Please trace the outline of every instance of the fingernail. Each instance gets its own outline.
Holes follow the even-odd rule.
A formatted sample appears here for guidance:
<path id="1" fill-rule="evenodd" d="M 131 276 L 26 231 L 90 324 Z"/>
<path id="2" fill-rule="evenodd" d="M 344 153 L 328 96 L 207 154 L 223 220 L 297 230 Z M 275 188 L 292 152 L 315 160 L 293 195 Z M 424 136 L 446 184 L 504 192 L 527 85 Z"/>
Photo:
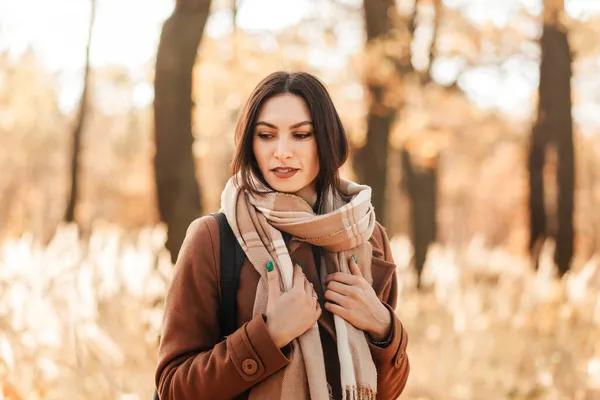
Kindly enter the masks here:
<path id="1" fill-rule="evenodd" d="M 267 269 L 268 272 L 272 272 L 274 268 L 272 261 L 268 261 L 266 265 Z"/>
<path id="2" fill-rule="evenodd" d="M 353 255 L 354 262 L 358 265 L 357 259 L 355 255 Z"/>

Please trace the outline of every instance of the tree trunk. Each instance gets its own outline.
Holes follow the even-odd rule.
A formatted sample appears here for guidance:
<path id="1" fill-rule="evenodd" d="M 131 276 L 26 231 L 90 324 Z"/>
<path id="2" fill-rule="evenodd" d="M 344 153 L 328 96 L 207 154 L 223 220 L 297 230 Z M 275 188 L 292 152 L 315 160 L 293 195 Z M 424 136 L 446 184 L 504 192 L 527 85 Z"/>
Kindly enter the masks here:
<path id="1" fill-rule="evenodd" d="M 417 287 L 421 288 L 421 277 L 427 254 L 430 245 L 436 240 L 437 234 L 437 221 L 436 217 L 437 203 L 437 157 L 426 165 L 422 163 L 417 165 L 412 159 L 408 150 L 405 147 L 402 151 L 403 183 L 404 189 L 408 194 L 411 200 L 411 238 L 414 248 L 414 263 L 417 274 Z"/>
<path id="2" fill-rule="evenodd" d="M 66 222 L 75 222 L 75 212 L 78 196 L 78 189 L 79 167 L 81 144 L 81 140 L 87 114 L 88 106 L 90 71 L 90 51 L 95 20 L 96 8 L 96 0 L 91 0 L 90 11 L 90 18 L 88 30 L 88 34 L 85 57 L 84 75 L 82 92 L 79 104 L 78 112 L 73 132 L 71 159 L 71 178 L 69 196 L 64 218 Z"/>
<path id="3" fill-rule="evenodd" d="M 569 270 L 574 248 L 574 229 L 573 224 L 575 175 L 574 156 L 571 90 L 571 54 L 566 31 L 552 26 L 547 39 L 546 48 L 555 53 L 552 57 L 553 73 L 557 76 L 551 80 L 554 87 L 556 99 L 556 109 L 550 112 L 556 113 L 557 121 L 552 128 L 557 150 L 557 186 L 558 190 L 557 207 L 557 222 L 556 245 L 554 259 L 558 267 L 559 275 L 563 275 Z"/>
<path id="4" fill-rule="evenodd" d="M 536 269 L 538 268 L 540 250 L 548 234 L 547 230 L 546 213 L 544 198 L 544 186 L 543 171 L 545 163 L 545 154 L 548 141 L 546 133 L 537 122 L 532 131 L 531 143 L 530 144 L 528 165 L 529 173 L 529 217 L 530 229 L 529 250 Z M 540 110 L 538 110 L 538 121 L 540 118 Z"/>
<path id="5" fill-rule="evenodd" d="M 365 145 L 359 149 L 355 157 L 357 174 L 361 182 L 372 188 L 372 202 L 379 222 L 385 225 L 386 221 L 385 210 L 385 197 L 387 178 L 388 147 L 390 128 L 396 116 L 396 108 L 384 102 L 389 91 L 388 82 L 377 75 L 379 71 L 371 71 L 371 75 L 365 77 L 369 101 L 369 108 L 367 120 L 367 135 Z M 395 10 L 394 0 L 363 0 L 364 19 L 367 37 L 366 46 L 367 52 L 378 45 L 380 41 L 390 40 L 393 27 L 392 14 Z M 383 57 L 382 53 L 368 56 Z"/>
<path id="6" fill-rule="evenodd" d="M 558 192 L 557 205 L 557 215 L 556 248 L 554 258 L 561 277 L 569 270 L 574 246 L 573 212 L 574 208 L 574 156 L 571 106 L 571 55 L 565 27 L 560 23 L 560 16 L 564 11 L 564 0 L 544 0 L 544 25 L 541 40 L 541 54 L 538 115 L 532 135 L 529 164 L 530 172 L 530 221 L 531 227 L 530 248 L 536 267 L 538 262 L 536 250 L 547 234 L 546 229 L 546 215 L 543 204 L 544 192 L 542 176 L 545 148 L 552 141 L 556 147 L 557 155 L 557 172 L 556 176 Z"/>
<path id="7" fill-rule="evenodd" d="M 200 188 L 196 179 L 194 158 L 192 150 L 194 139 L 192 132 L 192 72 L 199 46 L 210 9 L 211 0 L 177 0 L 174 12 L 163 24 L 157 55 L 155 78 L 155 91 L 154 108 L 156 152 L 154 161 L 158 208 L 161 220 L 166 223 L 168 231 L 166 246 L 174 263 L 185 236 L 187 228 L 194 219 L 200 216 L 202 211 L 201 204 Z"/>
<path id="8" fill-rule="evenodd" d="M 421 289 L 421 277 L 429 247 L 437 238 L 437 220 L 436 216 L 437 206 L 437 186 L 438 164 L 437 157 L 429 162 L 415 162 L 405 144 L 401 154 L 402 172 L 403 178 L 402 183 L 403 189 L 409 198 L 411 226 L 410 234 L 414 249 L 413 260 L 417 275 L 417 287 Z M 429 65 L 426 71 L 419 76 L 419 81 L 423 85 L 431 81 L 431 66 L 436 55 L 435 48 L 437 40 L 442 7 L 441 0 L 434 0 L 433 4 L 435 16 L 432 39 L 429 49 Z M 410 38 L 412 42 L 416 28 L 419 0 L 416 0 L 414 9 L 409 24 Z M 411 73 L 416 73 L 409 59 L 406 69 Z M 419 137 L 414 139 L 419 142 Z"/>

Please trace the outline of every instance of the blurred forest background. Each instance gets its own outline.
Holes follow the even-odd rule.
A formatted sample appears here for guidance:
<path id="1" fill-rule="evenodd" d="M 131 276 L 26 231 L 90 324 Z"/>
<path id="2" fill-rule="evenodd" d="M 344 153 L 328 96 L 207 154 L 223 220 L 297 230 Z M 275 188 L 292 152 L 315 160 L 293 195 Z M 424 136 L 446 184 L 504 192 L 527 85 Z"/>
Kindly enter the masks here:
<path id="1" fill-rule="evenodd" d="M 151 399 L 164 292 L 172 274 L 172 264 L 189 223 L 196 217 L 217 210 L 233 149 L 233 131 L 240 108 L 257 82 L 274 70 L 306 70 L 320 77 L 328 87 L 354 147 L 342 175 L 372 186 L 377 217 L 388 228 L 402 288 L 398 310 L 410 335 L 411 375 L 403 399 L 600 399 L 600 0 L 152 0 L 95 0 L 83 1 L 0 0 L 0 375 L 0 398 L 18 399 Z"/>

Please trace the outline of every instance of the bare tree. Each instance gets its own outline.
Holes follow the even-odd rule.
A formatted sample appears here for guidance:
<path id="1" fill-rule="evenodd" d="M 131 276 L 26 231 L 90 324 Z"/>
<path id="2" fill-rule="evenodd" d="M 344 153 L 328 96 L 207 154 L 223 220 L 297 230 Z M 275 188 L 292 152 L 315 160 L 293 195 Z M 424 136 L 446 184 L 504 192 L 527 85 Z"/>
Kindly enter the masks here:
<path id="1" fill-rule="evenodd" d="M 87 115 L 88 107 L 90 72 L 90 51 L 92 40 L 96 14 L 96 0 L 91 0 L 90 9 L 90 16 L 86 49 L 85 58 L 83 85 L 76 121 L 73 132 L 71 159 L 71 175 L 69 196 L 64 218 L 68 222 L 75 222 L 75 212 L 78 196 L 78 185 L 80 160 L 81 140 Z"/>
<path id="2" fill-rule="evenodd" d="M 416 0 L 412 13 L 407 16 L 401 16 L 396 9 L 395 0 L 363 0 L 365 26 L 367 35 L 366 54 L 386 69 L 394 69 L 390 80 L 381 77 L 377 68 L 372 69 L 370 75 L 365 77 L 370 101 L 369 108 L 367 139 L 365 145 L 358 152 L 356 159 L 359 178 L 373 188 L 373 203 L 380 222 L 386 223 L 385 208 L 385 192 L 387 177 L 388 144 L 391 125 L 402 112 L 405 103 L 404 92 L 407 77 L 414 76 L 413 81 L 425 83 L 430 81 L 430 68 L 420 75 L 414 68 L 411 61 L 411 46 L 417 26 L 417 19 L 420 1 Z M 425 165 L 415 164 L 407 148 L 402 152 L 403 188 L 410 199 L 411 217 L 411 236 L 415 251 L 414 263 L 420 278 L 429 245 L 436 239 L 437 161 Z M 430 66 L 434 60 L 440 17 L 442 8 L 441 0 L 435 0 L 433 4 L 435 15 L 431 44 L 429 50 Z"/>
<path id="3" fill-rule="evenodd" d="M 416 161 L 405 144 L 401 154 L 403 178 L 403 188 L 410 200 L 411 237 L 414 249 L 414 263 L 417 274 L 417 287 L 421 289 L 421 277 L 429 247 L 437 238 L 437 198 L 439 158 L 437 154 L 432 159 Z M 429 61 L 427 69 L 420 74 L 419 80 L 423 86 L 431 81 L 431 67 L 435 60 L 436 54 L 436 48 L 442 11 L 442 5 L 441 0 L 433 0 L 434 16 L 432 36 L 428 51 Z M 416 21 L 421 0 L 416 0 L 410 23 L 411 37 L 412 42 L 416 28 Z M 416 73 L 411 63 L 410 65 L 411 73 Z"/>
<path id="4" fill-rule="evenodd" d="M 437 221 L 436 217 L 437 203 L 437 188 L 438 160 L 439 156 L 436 154 L 433 158 L 416 163 L 406 147 L 402 151 L 401 157 L 403 172 L 403 187 L 411 200 L 411 234 L 414 250 L 414 262 L 417 274 L 417 287 L 421 289 L 421 277 L 429 247 L 437 238 Z"/>
<path id="5" fill-rule="evenodd" d="M 187 229 L 192 220 L 201 215 L 202 209 L 199 183 L 196 179 L 194 158 L 192 148 L 194 140 L 192 132 L 192 71 L 211 5 L 211 0 L 176 0 L 175 10 L 163 25 L 158 49 L 156 65 L 154 111 L 156 152 L 154 160 L 156 186 L 160 218 L 167 224 L 168 236 L 166 246 L 170 253 L 172 261 L 176 259 Z"/>
<path id="6" fill-rule="evenodd" d="M 378 218 L 381 223 L 386 223 L 385 208 L 385 197 L 387 177 L 388 145 L 391 126 L 396 117 L 396 111 L 399 107 L 397 103 L 402 101 L 402 91 L 401 72 L 406 66 L 406 62 L 410 63 L 410 41 L 407 34 L 400 35 L 397 29 L 396 18 L 397 14 L 394 0 L 363 0 L 363 7 L 366 35 L 366 48 L 367 56 L 375 60 L 372 64 L 380 67 L 371 70 L 365 78 L 369 101 L 369 108 L 367 120 L 367 135 L 365 145 L 358 150 L 355 158 L 357 173 L 361 181 L 372 188 L 373 197 L 372 201 Z M 393 55 L 385 51 L 385 43 L 392 43 L 401 50 Z M 387 79 L 386 75 L 390 74 L 390 65 L 394 79 Z"/>
<path id="7" fill-rule="evenodd" d="M 552 234 L 556 239 L 556 248 L 554 258 L 561 276 L 569 270 L 573 253 L 574 231 L 573 227 L 574 193 L 574 158 L 572 117 L 571 112 L 572 105 L 571 94 L 572 59 L 565 26 L 561 22 L 561 17 L 564 12 L 564 0 L 544 0 L 544 23 L 541 41 L 541 53 L 538 116 L 532 131 L 529 159 L 530 187 L 530 250 L 537 268 L 539 248 L 547 235 Z M 549 143 L 556 147 L 557 161 L 557 186 L 558 190 L 556 224 L 556 232 L 547 232 L 547 218 L 544 203 L 544 189 L 542 172 L 545 162 L 545 152 Z"/>

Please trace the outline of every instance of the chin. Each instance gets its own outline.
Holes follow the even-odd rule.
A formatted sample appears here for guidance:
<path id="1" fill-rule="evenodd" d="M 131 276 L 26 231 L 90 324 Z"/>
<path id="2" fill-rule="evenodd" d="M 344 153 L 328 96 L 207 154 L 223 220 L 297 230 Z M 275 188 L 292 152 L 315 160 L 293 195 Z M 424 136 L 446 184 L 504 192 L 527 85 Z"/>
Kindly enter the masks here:
<path id="1" fill-rule="evenodd" d="M 267 182 L 272 189 L 278 192 L 287 193 L 293 194 L 301 190 L 302 188 L 303 187 L 296 184 L 282 184 L 278 182 Z"/>

